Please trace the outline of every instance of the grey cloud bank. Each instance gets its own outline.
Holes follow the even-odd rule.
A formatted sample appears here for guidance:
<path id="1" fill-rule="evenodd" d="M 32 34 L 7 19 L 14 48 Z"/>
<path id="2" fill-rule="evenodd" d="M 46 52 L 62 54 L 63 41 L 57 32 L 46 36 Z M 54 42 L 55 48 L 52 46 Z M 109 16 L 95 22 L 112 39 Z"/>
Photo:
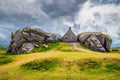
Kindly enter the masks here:
<path id="1" fill-rule="evenodd" d="M 80 33 L 81 32 L 92 31 L 96 31 L 105 33 L 112 37 L 113 41 L 113 42 L 112 46 L 115 47 L 115 46 L 120 47 L 120 22 L 119 24 L 120 18 L 120 1 L 118 0 L 0 0 L 0 45 L 7 45 L 9 44 L 11 32 L 13 32 L 19 29 L 26 27 L 38 27 L 46 31 L 51 32 L 58 33 L 62 35 L 65 33 L 68 28 L 68 26 L 72 26 L 72 28 L 76 34 Z"/>

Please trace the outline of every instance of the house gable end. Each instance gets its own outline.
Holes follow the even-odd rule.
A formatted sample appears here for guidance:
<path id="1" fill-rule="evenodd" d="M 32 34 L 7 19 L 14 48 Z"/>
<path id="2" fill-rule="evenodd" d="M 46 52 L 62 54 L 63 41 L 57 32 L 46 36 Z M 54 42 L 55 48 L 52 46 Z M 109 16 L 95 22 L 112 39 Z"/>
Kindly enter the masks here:
<path id="1" fill-rule="evenodd" d="M 76 42 L 77 40 L 77 36 L 72 32 L 71 27 L 69 29 L 65 34 L 62 39 L 63 42 Z"/>

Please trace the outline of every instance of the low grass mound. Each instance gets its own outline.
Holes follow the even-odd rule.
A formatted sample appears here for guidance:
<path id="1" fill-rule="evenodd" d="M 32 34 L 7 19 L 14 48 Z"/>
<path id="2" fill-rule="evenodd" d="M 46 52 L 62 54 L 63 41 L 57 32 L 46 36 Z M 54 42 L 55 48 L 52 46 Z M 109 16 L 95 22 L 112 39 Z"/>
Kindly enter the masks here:
<path id="1" fill-rule="evenodd" d="M 101 67 L 102 65 L 101 66 L 102 62 L 103 61 L 96 59 L 81 59 L 77 61 L 77 65 L 78 65 L 80 70 L 89 69 L 97 69 Z"/>
<path id="2" fill-rule="evenodd" d="M 32 61 L 22 65 L 21 67 L 26 68 L 24 69 L 35 70 L 42 71 L 46 71 L 54 69 L 54 67 L 55 67 L 62 62 L 58 59 L 56 58 L 47 58 L 49 59 L 36 60 Z"/>
<path id="3" fill-rule="evenodd" d="M 105 70 L 109 72 L 116 70 L 116 71 L 120 71 L 120 62 L 119 62 L 120 60 L 119 59 L 115 59 L 117 60 L 111 58 L 101 59 L 94 58 L 93 60 L 92 58 L 84 59 L 70 60 L 66 60 L 61 58 L 57 59 L 59 58 L 46 58 L 48 59 L 36 60 L 32 61 L 22 65 L 21 67 L 27 70 L 31 70 L 46 71 L 55 71 L 53 70 L 59 71 L 59 69 L 61 69 L 65 71 L 68 70 L 74 72 L 72 71 L 74 68 L 74 71 L 78 71 L 82 72 L 80 71 L 93 70 L 97 70 L 95 71 L 103 70 L 104 73 Z"/>

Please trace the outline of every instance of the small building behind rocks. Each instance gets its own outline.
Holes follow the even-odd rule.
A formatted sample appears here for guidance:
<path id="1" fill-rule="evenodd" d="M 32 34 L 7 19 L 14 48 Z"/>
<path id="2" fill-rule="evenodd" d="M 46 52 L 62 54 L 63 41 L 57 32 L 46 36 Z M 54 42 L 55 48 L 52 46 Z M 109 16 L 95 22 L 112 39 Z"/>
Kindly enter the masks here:
<path id="1" fill-rule="evenodd" d="M 77 37 L 73 32 L 71 29 L 71 27 L 69 27 L 69 29 L 65 34 L 62 39 L 63 42 L 77 42 Z"/>

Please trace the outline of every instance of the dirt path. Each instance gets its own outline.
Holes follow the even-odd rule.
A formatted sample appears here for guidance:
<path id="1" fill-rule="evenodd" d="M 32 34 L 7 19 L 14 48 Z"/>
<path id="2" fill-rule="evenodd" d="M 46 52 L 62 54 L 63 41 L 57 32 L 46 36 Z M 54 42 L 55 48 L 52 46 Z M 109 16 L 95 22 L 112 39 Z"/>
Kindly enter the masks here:
<path id="1" fill-rule="evenodd" d="M 48 51 L 50 52 L 37 53 L 31 54 L 27 54 L 23 56 L 22 54 L 22 58 L 20 55 L 15 57 L 18 57 L 16 61 L 15 59 L 15 61 L 11 63 L 6 65 L 0 66 L 0 74 L 5 71 L 15 68 L 15 67 L 23 64 L 30 61 L 37 59 L 45 58 L 50 57 L 54 57 L 58 55 L 56 54 L 60 54 L 56 51 Z M 91 52 L 93 52 L 85 49 L 83 49 L 78 47 L 78 43 L 69 43 L 73 45 L 73 48 L 79 51 L 86 52 L 86 53 Z"/>
<path id="2" fill-rule="evenodd" d="M 86 52 L 93 52 L 82 48 L 80 48 L 78 47 L 78 43 L 69 43 L 72 44 L 74 49 L 79 51 Z"/>
<path id="3" fill-rule="evenodd" d="M 14 57 L 18 57 L 18 59 L 11 63 L 6 65 L 0 66 L 0 73 L 6 71 L 10 69 L 13 69 L 15 67 L 30 61 L 37 59 L 49 57 L 54 57 L 58 55 L 55 55 L 59 52 L 56 51 L 48 51 L 50 52 L 37 53 L 31 54 L 27 54 L 23 56 L 22 54 L 23 57 L 21 57 L 19 56 L 21 55 L 17 56 Z M 90 51 L 80 48 L 78 48 L 77 44 L 79 43 L 69 43 L 72 44 L 74 49 L 84 52 L 90 52 Z"/>
<path id="4" fill-rule="evenodd" d="M 1 66 L 0 69 L 0 73 L 6 71 L 10 69 L 15 68 L 15 67 L 30 61 L 37 59 L 45 58 L 49 57 L 53 57 L 57 56 L 57 54 L 56 56 L 57 52 L 52 53 L 54 52 L 43 52 L 45 53 L 40 53 L 28 54 L 21 58 L 17 60 L 16 61 L 6 65 Z"/>

